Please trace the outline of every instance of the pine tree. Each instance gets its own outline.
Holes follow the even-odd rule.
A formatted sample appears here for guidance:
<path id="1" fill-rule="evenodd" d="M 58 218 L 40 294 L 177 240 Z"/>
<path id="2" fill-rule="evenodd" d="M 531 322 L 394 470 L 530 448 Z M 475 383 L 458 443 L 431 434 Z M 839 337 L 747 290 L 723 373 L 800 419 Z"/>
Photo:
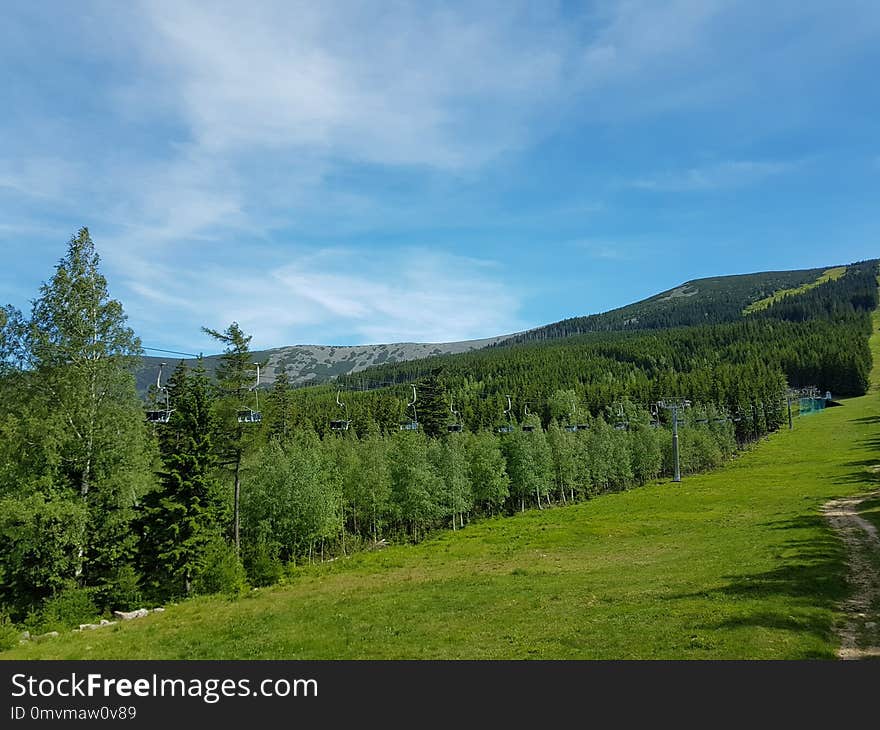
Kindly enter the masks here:
<path id="1" fill-rule="evenodd" d="M 450 406 L 442 383 L 436 374 L 432 374 L 421 382 L 417 388 L 417 401 L 416 405 L 419 423 L 425 434 L 431 437 L 437 437 L 446 432 L 451 415 Z"/>
<path id="2" fill-rule="evenodd" d="M 247 450 L 256 440 L 257 425 L 253 423 L 242 423 L 238 415 L 241 408 L 249 406 L 251 389 L 255 382 L 255 369 L 250 348 L 251 335 L 245 335 L 236 321 L 223 332 L 203 327 L 204 332 L 225 345 L 225 350 L 216 374 L 221 396 L 217 401 L 217 409 L 219 425 L 218 444 L 220 463 L 233 473 L 233 542 L 236 552 L 240 554 L 241 548 L 240 530 L 241 472 L 242 461 Z"/>
<path id="3" fill-rule="evenodd" d="M 290 389 L 290 380 L 286 367 L 282 365 L 279 372 L 276 376 L 270 395 L 267 401 L 268 421 L 268 437 L 286 440 L 291 432 L 290 413 L 291 406 Z"/>
<path id="4" fill-rule="evenodd" d="M 200 360 L 195 370 L 191 374 L 182 362 L 167 383 L 173 411 L 168 424 L 160 426 L 160 449 L 164 466 L 159 487 L 145 497 L 141 506 L 140 528 L 143 537 L 140 555 L 143 574 L 155 593 L 166 596 L 187 595 L 192 591 L 193 580 L 205 566 L 210 547 L 221 533 L 222 502 L 211 476 L 217 462 L 212 440 L 215 429 L 209 383 Z"/>

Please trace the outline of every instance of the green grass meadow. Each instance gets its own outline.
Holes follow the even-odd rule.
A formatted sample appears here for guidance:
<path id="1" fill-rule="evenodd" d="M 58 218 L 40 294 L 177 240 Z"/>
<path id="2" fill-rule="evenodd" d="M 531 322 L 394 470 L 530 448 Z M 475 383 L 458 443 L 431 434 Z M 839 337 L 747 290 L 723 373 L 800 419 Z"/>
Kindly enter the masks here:
<path id="1" fill-rule="evenodd" d="M 831 498 L 865 492 L 878 486 L 874 465 L 880 463 L 880 399 L 875 385 L 869 395 L 795 421 L 795 431 L 781 430 L 716 472 L 600 497 L 578 506 L 555 508 L 481 522 L 458 532 L 444 532 L 417 546 L 400 545 L 301 570 L 287 585 L 255 591 L 242 599 L 200 598 L 169 607 L 161 614 L 99 630 L 28 643 L 1 655 L 9 659 L 399 659 L 406 658 L 527 659 L 775 659 L 834 658 L 836 645 L 832 627 L 847 590 L 843 549 L 820 517 L 820 506 Z M 880 522 L 880 500 L 865 505 L 865 515 Z M 874 355 L 880 366 L 880 339 L 875 316 Z"/>

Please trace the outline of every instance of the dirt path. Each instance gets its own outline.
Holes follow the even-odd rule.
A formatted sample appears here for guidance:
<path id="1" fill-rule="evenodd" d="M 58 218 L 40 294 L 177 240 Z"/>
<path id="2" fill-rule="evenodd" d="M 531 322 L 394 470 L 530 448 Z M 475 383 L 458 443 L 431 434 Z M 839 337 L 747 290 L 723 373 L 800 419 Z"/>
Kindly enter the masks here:
<path id="1" fill-rule="evenodd" d="M 875 526 L 857 514 L 858 506 L 867 499 L 878 496 L 880 492 L 834 500 L 825 504 L 822 510 L 825 517 L 844 542 L 848 555 L 849 574 L 848 578 L 851 588 L 851 596 L 841 605 L 846 617 L 836 630 L 841 642 L 838 656 L 845 660 L 880 657 L 880 629 L 878 625 L 878 610 L 880 606 L 880 537 Z"/>

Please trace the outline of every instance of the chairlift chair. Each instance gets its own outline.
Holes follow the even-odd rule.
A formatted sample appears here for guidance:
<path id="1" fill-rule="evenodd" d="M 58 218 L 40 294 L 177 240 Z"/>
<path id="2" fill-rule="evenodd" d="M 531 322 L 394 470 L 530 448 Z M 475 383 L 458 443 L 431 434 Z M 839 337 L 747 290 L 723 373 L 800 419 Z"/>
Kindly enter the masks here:
<path id="1" fill-rule="evenodd" d="M 237 418 L 238 422 L 244 424 L 258 424 L 262 422 L 262 413 L 249 408 L 237 410 Z"/>
<path id="2" fill-rule="evenodd" d="M 527 423 L 521 426 L 523 432 L 528 433 L 533 433 L 536 429 L 536 425 Z M 529 411 L 528 406 L 526 403 L 524 413 L 524 418 L 528 418 L 532 415 Z"/>
<path id="3" fill-rule="evenodd" d="M 146 418 L 147 422 L 152 423 L 166 424 L 170 421 L 170 417 L 173 410 L 170 406 L 170 398 L 168 389 L 161 384 L 162 372 L 166 363 L 160 363 L 156 384 L 157 394 L 164 394 L 165 404 L 165 409 L 154 409 L 146 411 Z"/>
<path id="4" fill-rule="evenodd" d="M 146 413 L 146 420 L 150 423 L 168 423 L 170 419 L 170 412 L 166 410 L 148 410 Z"/>
<path id="5" fill-rule="evenodd" d="M 624 408 L 622 404 L 618 404 L 616 413 L 617 421 L 614 427 L 617 430 L 627 430 L 628 424 L 625 413 Z"/>
<path id="6" fill-rule="evenodd" d="M 412 385 L 413 396 L 412 397 L 412 401 L 407 404 L 407 408 L 412 408 L 413 417 L 412 420 L 401 423 L 400 428 L 401 431 L 418 431 L 419 426 L 415 404 L 417 399 L 416 386 Z"/>
<path id="7" fill-rule="evenodd" d="M 510 395 L 506 395 L 508 406 L 503 412 L 507 419 L 507 422 L 500 425 L 496 429 L 499 434 L 511 434 L 514 430 L 511 420 L 512 402 Z"/>
<path id="8" fill-rule="evenodd" d="M 340 391 L 337 389 L 336 404 L 344 410 L 345 417 L 341 419 L 330 420 L 330 426 L 331 430 L 339 432 L 349 430 L 351 424 L 351 420 L 348 417 L 347 405 L 340 400 Z"/>
<path id="9" fill-rule="evenodd" d="M 454 400 L 450 397 L 450 410 L 453 417 L 453 423 L 447 424 L 447 433 L 458 433 L 462 432 L 462 425 L 460 422 L 459 413 L 454 408 Z"/>
<path id="10" fill-rule="evenodd" d="M 245 424 L 258 424 L 262 423 L 262 414 L 259 408 L 258 388 L 260 383 L 260 365 L 255 362 L 256 372 L 256 380 L 254 385 L 249 390 L 254 393 L 255 409 L 249 408 L 238 409 L 237 416 L 238 423 Z"/>

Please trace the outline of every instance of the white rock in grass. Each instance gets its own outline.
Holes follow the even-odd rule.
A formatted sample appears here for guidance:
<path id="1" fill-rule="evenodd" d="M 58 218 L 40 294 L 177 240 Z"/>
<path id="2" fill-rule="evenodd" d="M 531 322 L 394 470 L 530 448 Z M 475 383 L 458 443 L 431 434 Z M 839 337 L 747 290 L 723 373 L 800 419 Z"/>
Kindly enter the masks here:
<path id="1" fill-rule="evenodd" d="M 131 620 L 144 617 L 148 615 L 149 611 L 143 607 L 134 611 L 127 612 L 121 611 L 114 611 L 113 615 L 122 620 Z"/>

